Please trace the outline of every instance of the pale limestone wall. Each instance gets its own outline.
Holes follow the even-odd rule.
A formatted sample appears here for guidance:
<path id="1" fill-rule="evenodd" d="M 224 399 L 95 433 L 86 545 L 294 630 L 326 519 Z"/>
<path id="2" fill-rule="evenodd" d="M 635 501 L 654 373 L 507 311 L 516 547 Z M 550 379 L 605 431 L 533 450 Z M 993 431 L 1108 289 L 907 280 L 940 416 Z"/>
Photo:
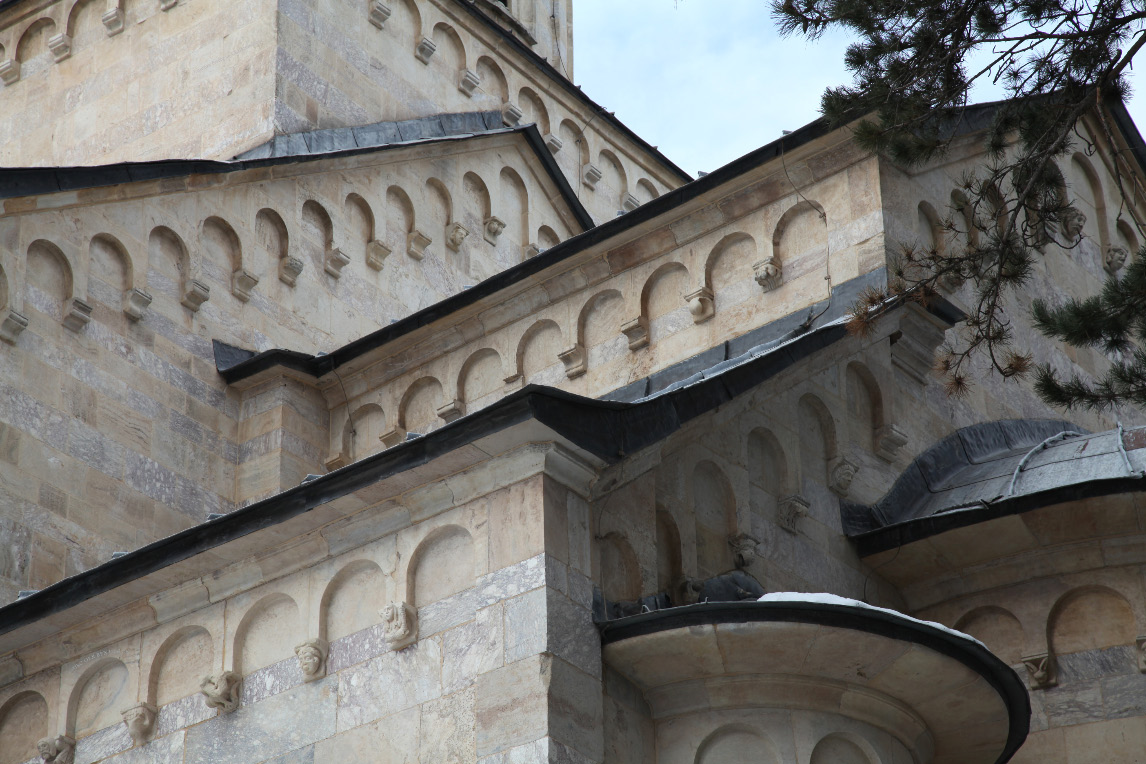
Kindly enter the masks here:
<path id="1" fill-rule="evenodd" d="M 28 319 L 28 328 L 0 346 L 1 500 L 9 510 L 0 518 L 2 599 L 10 601 L 20 589 L 38 589 L 109 558 L 249 501 L 279 492 L 320 469 L 327 450 L 327 404 L 314 389 L 290 395 L 285 409 L 257 390 L 244 397 L 228 391 L 214 368 L 212 338 L 251 348 L 334 349 L 523 259 L 526 228 L 505 210 L 526 211 L 531 225 L 546 225 L 566 238 L 575 222 L 551 204 L 553 184 L 515 136 L 503 136 L 477 146 L 454 143 L 207 178 L 151 183 L 8 201 L 0 232 L 0 321 L 18 313 Z M 498 177 L 510 173 L 524 181 L 528 202 L 500 197 Z M 491 212 L 510 223 L 491 244 L 484 238 L 482 223 Z M 446 245 L 448 222 L 459 222 L 472 231 L 455 252 Z M 432 240 L 419 261 L 408 253 L 409 226 Z M 281 280 L 284 255 L 304 265 L 292 286 Z M 406 196 L 413 218 L 386 201 Z M 183 302 L 202 293 L 196 283 L 209 289 L 205 303 Z M 375 270 L 366 259 L 391 249 Z M 448 213 L 439 201 L 443 188 L 454 204 Z M 285 240 L 270 222 L 280 220 Z"/>
<path id="2" fill-rule="evenodd" d="M 34 0 L 18 3 L 0 15 L 0 166 L 91 164 L 175 157 L 228 158 L 269 138 L 273 133 L 275 3 L 270 0 L 250 0 L 238 3 L 215 0 L 152 0 L 145 2 L 114 0 Z"/>
<path id="3" fill-rule="evenodd" d="M 350 0 L 327 0 L 321 3 L 285 0 L 279 6 L 279 46 L 277 51 L 275 129 L 285 133 L 477 110 L 502 110 L 508 123 L 535 123 L 584 204 L 598 222 L 606 221 L 679 185 L 679 180 L 659 166 L 648 154 L 536 69 L 533 63 L 514 53 L 491 31 L 458 6 L 457 0 L 389 0 L 391 12 L 381 29 L 367 22 L 364 4 Z M 558 15 L 572 3 L 554 3 Z M 540 27 L 551 23 L 547 11 Z"/>
<path id="4" fill-rule="evenodd" d="M 76 762 L 253 762 L 270 761 L 453 762 L 542 761 L 560 756 L 602 761 L 600 651 L 590 613 L 588 506 L 576 491 L 536 471 L 548 449 L 528 448 L 454 478 L 459 504 L 442 507 L 426 497 L 404 499 L 405 522 L 395 515 L 395 503 L 375 505 L 284 546 L 142 600 L 100 627 L 100 619 L 16 652 L 27 678 L 0 688 L 0 763 L 19 764 L 32 757 L 34 740 L 63 733 L 77 740 Z M 198 687 L 203 676 L 232 670 L 243 675 L 240 706 L 231 714 L 207 707 Z M 416 642 L 395 650 L 379 611 L 391 603 L 407 603 L 416 617 Z M 119 712 L 142 701 L 158 708 L 157 721 L 145 744 L 134 746 Z M 326 640 L 330 649 L 319 677 L 305 682 L 293 647 L 309 639 Z"/>

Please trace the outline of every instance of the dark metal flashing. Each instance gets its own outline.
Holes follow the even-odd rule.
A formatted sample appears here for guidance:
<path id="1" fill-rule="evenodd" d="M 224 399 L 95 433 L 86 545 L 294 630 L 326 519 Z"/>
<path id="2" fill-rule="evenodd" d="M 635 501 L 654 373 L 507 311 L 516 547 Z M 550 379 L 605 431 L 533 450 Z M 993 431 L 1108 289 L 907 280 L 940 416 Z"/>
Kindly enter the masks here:
<path id="1" fill-rule="evenodd" d="M 532 419 L 580 448 L 611 464 L 667 437 L 689 421 L 749 391 L 799 361 L 844 338 L 847 332 L 840 322 L 807 331 L 776 350 L 750 359 L 721 373 L 634 404 L 594 400 L 555 389 L 530 385 L 479 411 L 448 424 L 424 436 L 410 440 L 297 487 L 156 542 L 50 586 L 33 595 L 0 608 L 0 635 L 24 627 L 138 578 L 261 529 L 275 525 L 386 478 L 427 463 L 466 444 Z"/>
<path id="2" fill-rule="evenodd" d="M 637 615 L 600 624 L 602 644 L 606 645 L 639 636 L 695 626 L 765 622 L 790 622 L 850 629 L 916 644 L 951 658 L 985 679 L 1000 696 L 1007 708 L 1009 725 L 1007 743 L 995 764 L 1007 762 L 1021 746 L 1029 733 L 1031 706 L 1025 684 L 1013 670 L 980 644 L 926 624 L 897 617 L 889 613 L 838 604 L 807 602 L 718 602 L 692 605 Z"/>

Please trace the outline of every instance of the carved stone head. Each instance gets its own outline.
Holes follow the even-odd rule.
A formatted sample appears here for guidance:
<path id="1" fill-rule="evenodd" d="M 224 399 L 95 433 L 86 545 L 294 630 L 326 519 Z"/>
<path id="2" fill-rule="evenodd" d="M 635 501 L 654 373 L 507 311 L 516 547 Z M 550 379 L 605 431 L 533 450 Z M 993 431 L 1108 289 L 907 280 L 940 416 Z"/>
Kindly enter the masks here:
<path id="1" fill-rule="evenodd" d="M 219 709 L 225 713 L 233 711 L 237 708 L 240 702 L 242 678 L 237 672 L 226 671 L 216 676 L 207 676 L 203 678 L 200 687 L 208 707 Z"/>
<path id="2" fill-rule="evenodd" d="M 1063 212 L 1061 218 L 1061 228 L 1068 244 L 1072 244 L 1080 238 L 1082 234 L 1083 228 L 1087 219 L 1085 214 L 1078 210 L 1072 207 L 1068 207 Z"/>
<path id="3" fill-rule="evenodd" d="M 829 466 L 829 488 L 834 492 L 840 495 L 846 494 L 857 472 L 858 468 L 844 457 L 837 457 Z"/>
<path id="4" fill-rule="evenodd" d="M 304 681 L 308 682 L 316 680 L 324 676 L 326 672 L 326 661 L 328 654 L 328 643 L 321 639 L 311 639 L 297 646 L 295 651 Z"/>
<path id="5" fill-rule="evenodd" d="M 1104 268 L 1109 274 L 1114 275 L 1124 266 L 1129 254 L 1125 248 L 1117 246 L 1108 246 L 1104 254 Z"/>
<path id="6" fill-rule="evenodd" d="M 142 703 L 123 710 L 122 715 L 130 736 L 136 745 L 143 745 L 153 731 L 156 719 L 156 709 L 148 703 Z"/>
<path id="7" fill-rule="evenodd" d="M 770 291 L 778 287 L 782 280 L 782 266 L 778 258 L 773 256 L 753 264 L 754 278 L 764 291 Z"/>
<path id="8" fill-rule="evenodd" d="M 39 740 L 37 744 L 38 753 L 45 764 L 71 764 L 74 760 L 74 751 L 75 741 L 71 738 L 63 735 L 53 738 L 49 737 Z"/>
<path id="9" fill-rule="evenodd" d="M 456 222 L 449 224 L 447 235 L 447 243 L 450 248 L 457 251 L 469 234 L 468 229 Z"/>
<path id="10" fill-rule="evenodd" d="M 385 640 L 392 650 L 399 650 L 416 641 L 417 628 L 416 619 L 416 611 L 404 602 L 390 602 L 379 612 L 383 623 Z"/>

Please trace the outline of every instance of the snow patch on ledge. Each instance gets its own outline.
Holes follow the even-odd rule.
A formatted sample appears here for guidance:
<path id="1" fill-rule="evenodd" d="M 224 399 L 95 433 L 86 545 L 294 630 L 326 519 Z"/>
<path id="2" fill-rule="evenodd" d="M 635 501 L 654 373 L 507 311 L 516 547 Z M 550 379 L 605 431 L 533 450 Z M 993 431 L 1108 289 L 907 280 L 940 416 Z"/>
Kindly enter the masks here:
<path id="1" fill-rule="evenodd" d="M 902 620 L 919 624 L 944 632 L 961 639 L 971 642 L 989 650 L 982 642 L 967 634 L 948 627 L 939 623 L 917 619 L 894 610 L 875 606 L 856 600 L 827 593 L 777 592 L 763 595 L 758 602 L 824 604 L 853 607 L 884 613 Z"/>

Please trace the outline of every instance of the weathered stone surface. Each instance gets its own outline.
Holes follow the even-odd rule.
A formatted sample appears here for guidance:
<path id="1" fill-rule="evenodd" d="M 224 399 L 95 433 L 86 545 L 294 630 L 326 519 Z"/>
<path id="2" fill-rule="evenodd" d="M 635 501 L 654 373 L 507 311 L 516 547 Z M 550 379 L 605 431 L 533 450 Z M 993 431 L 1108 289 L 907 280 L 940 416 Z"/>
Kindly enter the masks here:
<path id="1" fill-rule="evenodd" d="M 133 743 L 126 726 L 120 723 L 79 739 L 76 743 L 75 752 L 75 764 L 90 764 L 126 750 L 132 747 Z"/>
<path id="2" fill-rule="evenodd" d="M 361 762 L 365 764 L 418 764 L 420 732 L 421 708 L 414 707 L 374 722 L 345 731 L 318 743 L 314 747 L 316 762 Z"/>
<path id="3" fill-rule="evenodd" d="M 474 691 L 471 687 L 454 694 L 424 704 L 421 709 L 419 755 L 421 761 L 457 762 L 470 762 L 474 760 L 475 727 L 474 706 Z"/>
<path id="4" fill-rule="evenodd" d="M 441 652 L 438 639 L 432 638 L 423 640 L 402 650 L 386 653 L 338 674 L 338 730 L 342 731 L 364 724 L 409 707 L 438 697 L 441 693 Z"/>
<path id="5" fill-rule="evenodd" d="M 303 678 L 296 658 L 292 657 L 253 672 L 244 677 L 241 694 L 241 705 L 250 706 L 258 703 L 269 697 L 283 692 L 302 683 Z"/>
<path id="6" fill-rule="evenodd" d="M 158 710 L 156 728 L 156 738 L 161 738 L 177 730 L 189 727 L 203 721 L 214 717 L 219 713 L 214 709 L 208 707 L 202 695 L 195 693 L 179 700 L 160 707 Z"/>
<path id="7" fill-rule="evenodd" d="M 166 764 L 183 761 L 184 751 L 184 731 L 179 731 L 164 737 L 158 737 L 145 745 L 131 749 L 121 754 L 105 760 L 109 764 Z"/>
<path id="8" fill-rule="evenodd" d="M 503 662 L 503 609 L 501 605 L 495 605 L 478 611 L 473 621 L 458 626 L 444 633 L 442 637 L 442 693 L 448 695 L 471 685 L 480 674 L 500 667 Z"/>
<path id="9" fill-rule="evenodd" d="M 505 601 L 505 659 L 507 663 L 512 663 L 526 657 L 544 652 L 547 647 L 547 587 L 542 587 Z"/>

